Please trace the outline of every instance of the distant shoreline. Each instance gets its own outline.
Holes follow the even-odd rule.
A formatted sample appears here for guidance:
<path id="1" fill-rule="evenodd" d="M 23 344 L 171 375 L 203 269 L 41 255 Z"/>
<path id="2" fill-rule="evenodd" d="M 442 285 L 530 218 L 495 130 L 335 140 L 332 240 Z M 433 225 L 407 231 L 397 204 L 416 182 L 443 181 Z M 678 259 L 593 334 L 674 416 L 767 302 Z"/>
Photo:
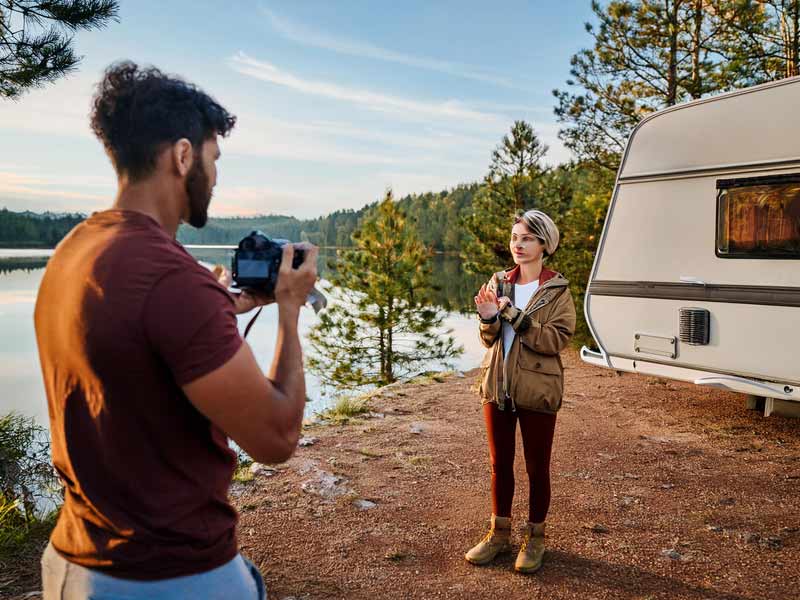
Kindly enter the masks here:
<path id="1" fill-rule="evenodd" d="M 39 241 L 23 242 L 8 242 L 0 241 L 0 250 L 14 250 L 33 249 L 31 250 L 40 249 L 54 249 L 54 246 L 50 246 Z"/>
<path id="2" fill-rule="evenodd" d="M 49 246 L 41 244 L 32 243 L 28 244 L 22 243 L 8 243 L 0 242 L 0 258 L 4 258 L 2 254 L 4 251 L 47 250 L 51 251 L 55 249 L 55 246 Z M 223 245 L 219 244 L 183 244 L 185 248 L 190 249 L 227 250 L 232 250 L 236 248 L 236 244 Z M 459 253 L 455 251 L 432 250 L 432 254 L 439 256 L 445 256 L 460 257 Z M 320 250 L 353 250 L 357 248 L 350 246 L 319 246 Z M 18 258 L 18 256 L 11 255 L 7 258 Z"/>

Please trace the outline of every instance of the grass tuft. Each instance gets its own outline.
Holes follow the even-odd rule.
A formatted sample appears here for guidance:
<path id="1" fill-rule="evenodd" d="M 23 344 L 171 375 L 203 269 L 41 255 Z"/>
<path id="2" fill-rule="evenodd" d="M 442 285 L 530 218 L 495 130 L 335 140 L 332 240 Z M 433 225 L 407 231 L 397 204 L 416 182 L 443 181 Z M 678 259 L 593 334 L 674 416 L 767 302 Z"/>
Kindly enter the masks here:
<path id="1" fill-rule="evenodd" d="M 348 423 L 350 419 L 369 412 L 368 400 L 344 396 L 338 399 L 334 405 L 321 413 L 320 416 L 324 419 L 333 423 L 342 424 Z"/>

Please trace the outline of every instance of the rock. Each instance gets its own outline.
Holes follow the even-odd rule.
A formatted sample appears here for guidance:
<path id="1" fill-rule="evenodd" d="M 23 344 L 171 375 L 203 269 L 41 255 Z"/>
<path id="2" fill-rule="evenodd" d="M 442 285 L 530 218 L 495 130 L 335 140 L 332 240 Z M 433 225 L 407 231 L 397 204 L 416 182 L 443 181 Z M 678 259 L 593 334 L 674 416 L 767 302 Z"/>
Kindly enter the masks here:
<path id="1" fill-rule="evenodd" d="M 742 537 L 743 541 L 748 544 L 755 544 L 760 543 L 761 537 L 758 533 L 750 532 L 743 532 Z"/>
<path id="2" fill-rule="evenodd" d="M 610 533 L 610 529 L 602 524 L 596 523 L 587 527 L 591 532 L 599 534 L 605 534 Z"/>
<path id="3" fill-rule="evenodd" d="M 737 501 L 733 498 L 728 497 L 730 498 L 723 498 L 718 501 L 718 505 L 723 506 L 733 506 L 736 502 Z"/>
<path id="4" fill-rule="evenodd" d="M 463 371 L 456 371 L 455 373 L 455 377 L 458 378 L 464 378 L 466 377 Z"/>
<path id="5" fill-rule="evenodd" d="M 667 484 L 663 484 L 660 486 L 662 490 L 663 489 L 668 490 L 668 489 L 672 489 L 676 486 L 674 484 L 668 483 Z"/>
<path id="6" fill-rule="evenodd" d="M 661 551 L 661 555 L 667 558 L 674 560 L 682 560 L 683 556 L 675 549 L 665 549 Z"/>
<path id="7" fill-rule="evenodd" d="M 774 536 L 770 536 L 763 542 L 765 546 L 771 549 L 778 550 L 783 547 L 783 541 L 780 537 Z"/>
<path id="8" fill-rule="evenodd" d="M 345 479 L 330 472 L 315 468 L 311 477 L 301 483 L 301 488 L 304 492 L 316 495 L 328 500 L 332 500 L 341 496 L 349 494 L 353 491 L 345 485 Z"/>
<path id="9" fill-rule="evenodd" d="M 706 528 L 708 530 L 715 533 L 721 533 L 724 531 L 723 527 L 715 525 L 707 525 Z"/>
<path id="10" fill-rule="evenodd" d="M 299 439 L 298 446 L 301 447 L 308 447 L 313 445 L 319 441 L 319 438 L 314 437 L 305 436 Z"/>
<path id="11" fill-rule="evenodd" d="M 300 475 L 304 475 L 317 470 L 319 465 L 318 461 L 312 459 L 302 458 L 293 458 L 290 464 Z"/>
<path id="12" fill-rule="evenodd" d="M 639 439 L 655 443 L 663 444 L 667 444 L 673 442 L 674 440 L 670 438 L 661 436 L 657 436 L 639 435 Z"/>
<path id="13" fill-rule="evenodd" d="M 640 476 L 635 474 L 626 472 L 625 474 L 624 472 L 624 477 L 628 479 L 638 479 L 641 477 Z"/>
<path id="14" fill-rule="evenodd" d="M 418 434 L 424 433 L 423 432 L 425 428 L 423 424 L 419 422 L 415 422 L 410 424 L 410 433 L 420 435 Z"/>
<path id="15" fill-rule="evenodd" d="M 363 499 L 358 499 L 353 501 L 353 505 L 358 509 L 363 511 L 364 510 L 369 510 L 377 507 L 377 504 L 371 501 Z"/>
<path id="16" fill-rule="evenodd" d="M 636 497 L 628 496 L 622 496 L 620 500 L 621 504 L 624 506 L 629 506 L 633 504 L 638 503 L 638 499 Z"/>
<path id="17" fill-rule="evenodd" d="M 371 412 L 367 413 L 367 417 L 371 418 L 384 419 L 385 417 L 385 413 L 374 412 L 370 411 Z"/>
<path id="18" fill-rule="evenodd" d="M 255 462 L 250 465 L 249 471 L 251 475 L 256 476 L 273 476 L 277 471 L 274 467 L 260 463 Z"/>

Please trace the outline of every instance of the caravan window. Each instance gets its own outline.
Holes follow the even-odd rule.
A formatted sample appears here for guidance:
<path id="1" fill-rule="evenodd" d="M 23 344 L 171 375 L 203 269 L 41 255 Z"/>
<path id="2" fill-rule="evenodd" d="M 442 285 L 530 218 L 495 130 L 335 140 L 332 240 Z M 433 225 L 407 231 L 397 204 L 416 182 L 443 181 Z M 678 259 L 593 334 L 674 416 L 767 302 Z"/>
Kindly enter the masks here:
<path id="1" fill-rule="evenodd" d="M 800 174 L 724 180 L 717 181 L 717 255 L 726 258 L 787 258 L 800 259 Z"/>

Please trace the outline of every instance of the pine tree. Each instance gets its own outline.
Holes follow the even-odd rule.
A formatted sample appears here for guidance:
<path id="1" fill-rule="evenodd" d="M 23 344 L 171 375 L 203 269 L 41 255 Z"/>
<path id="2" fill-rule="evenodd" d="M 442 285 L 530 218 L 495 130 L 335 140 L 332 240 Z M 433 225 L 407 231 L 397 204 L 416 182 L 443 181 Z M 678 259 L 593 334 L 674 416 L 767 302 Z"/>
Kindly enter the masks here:
<path id="1" fill-rule="evenodd" d="M 449 361 L 461 353 L 449 331 L 443 331 L 444 312 L 432 303 L 434 287 L 430 264 L 431 252 L 419 239 L 413 226 L 394 202 L 392 192 L 388 191 L 384 199 L 365 215 L 358 229 L 353 234 L 355 249 L 340 251 L 335 273 L 331 275 L 331 307 L 321 314 L 319 324 L 308 334 L 312 353 L 308 360 L 309 369 L 319 376 L 324 384 L 339 389 L 349 389 L 388 384 L 426 368 L 433 361 Z"/>
<path id="2" fill-rule="evenodd" d="M 469 235 L 462 252 L 467 272 L 475 274 L 489 274 L 500 266 L 509 264 L 512 257 L 507 243 L 513 215 L 536 205 L 538 183 L 547 170 L 541 163 L 548 149 L 539 139 L 532 126 L 524 121 L 516 121 L 512 127 L 510 135 L 504 136 L 499 146 L 493 151 L 490 167 L 483 186 L 474 197 L 471 214 L 464 218 L 463 224 Z"/>
<path id="3" fill-rule="evenodd" d="M 616 170 L 629 135 L 639 121 L 653 111 L 682 102 L 750 83 L 748 52 L 743 46 L 744 30 L 756 31 L 765 26 L 757 3 L 752 0 L 613 0 L 605 6 L 594 0 L 592 8 L 599 22 L 599 28 L 587 23 L 586 28 L 594 40 L 594 48 L 582 50 L 572 58 L 571 78 L 566 84 L 577 91 L 553 90 L 558 103 L 554 112 L 563 126 L 558 135 L 580 160 L 589 160 L 610 170 Z"/>
<path id="4" fill-rule="evenodd" d="M 748 7 L 748 13 L 733 20 L 733 33 L 736 50 L 728 58 L 737 65 L 743 80 L 750 84 L 760 83 L 800 75 L 800 0 L 739 0 L 739 3 Z"/>
<path id="5" fill-rule="evenodd" d="M 109 20 L 116 20 L 118 12 L 118 2 L 114 0 L 0 0 L 0 97 L 17 98 L 27 89 L 49 83 L 74 70 L 81 59 L 74 53 L 71 33 L 79 29 L 91 29 L 104 27 Z"/>
<path id="6" fill-rule="evenodd" d="M 490 192 L 506 204 L 510 201 L 512 212 L 522 211 L 528 203 L 531 195 L 531 186 L 545 171 L 541 162 L 548 150 L 547 146 L 541 142 L 531 125 L 524 121 L 515 121 L 511 129 L 510 135 L 505 135 L 500 144 L 492 153 L 490 169 L 485 181 Z"/>

